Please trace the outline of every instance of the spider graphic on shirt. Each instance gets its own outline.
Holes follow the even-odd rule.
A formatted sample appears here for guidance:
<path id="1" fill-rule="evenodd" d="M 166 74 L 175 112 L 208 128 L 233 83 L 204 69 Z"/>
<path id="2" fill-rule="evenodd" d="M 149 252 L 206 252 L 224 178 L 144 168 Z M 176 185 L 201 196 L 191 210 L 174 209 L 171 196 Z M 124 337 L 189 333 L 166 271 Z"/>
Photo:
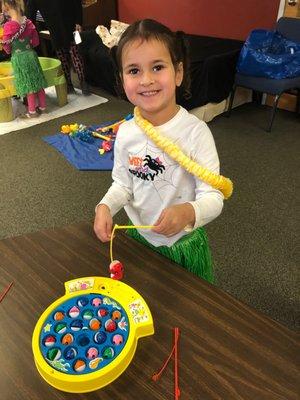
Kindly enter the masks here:
<path id="1" fill-rule="evenodd" d="M 151 156 L 147 154 L 143 160 L 145 162 L 144 165 L 144 166 L 148 166 L 150 169 L 155 171 L 156 173 L 157 176 L 159 172 L 162 173 L 165 168 L 165 167 L 162 163 L 159 157 L 155 158 L 155 159 L 151 157 Z"/>
<path id="2" fill-rule="evenodd" d="M 134 152 L 131 152 L 129 158 L 129 172 L 147 185 L 151 184 L 159 197 L 163 196 L 164 191 L 171 187 L 175 190 L 175 186 L 173 182 L 173 175 L 179 167 L 179 165 L 161 150 L 154 146 L 147 140 L 146 145 L 145 143 L 138 149 Z"/>

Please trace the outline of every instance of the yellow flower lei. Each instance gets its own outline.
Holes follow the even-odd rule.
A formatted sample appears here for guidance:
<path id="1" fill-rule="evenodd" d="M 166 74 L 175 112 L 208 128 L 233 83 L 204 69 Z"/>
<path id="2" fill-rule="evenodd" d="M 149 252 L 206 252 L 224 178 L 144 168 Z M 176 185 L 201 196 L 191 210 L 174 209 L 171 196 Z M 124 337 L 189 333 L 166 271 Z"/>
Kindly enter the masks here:
<path id="1" fill-rule="evenodd" d="M 225 199 L 228 199 L 231 195 L 233 191 L 233 184 L 231 180 L 221 175 L 216 174 L 201 166 L 183 153 L 178 146 L 168 139 L 159 134 L 157 130 L 151 123 L 143 118 L 138 107 L 135 107 L 134 112 L 135 120 L 137 124 L 155 144 L 176 161 L 185 169 L 190 173 L 223 193 Z"/>

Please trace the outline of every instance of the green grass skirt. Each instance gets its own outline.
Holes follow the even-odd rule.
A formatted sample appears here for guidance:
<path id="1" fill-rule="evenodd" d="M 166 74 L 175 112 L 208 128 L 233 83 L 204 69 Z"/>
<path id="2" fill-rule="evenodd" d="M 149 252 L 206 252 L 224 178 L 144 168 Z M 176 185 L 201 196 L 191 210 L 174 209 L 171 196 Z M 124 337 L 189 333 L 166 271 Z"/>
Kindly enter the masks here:
<path id="1" fill-rule="evenodd" d="M 171 247 L 163 246 L 156 247 L 151 244 L 135 229 L 128 229 L 126 232 L 129 236 L 133 238 L 176 263 L 180 265 L 189 271 L 211 283 L 214 283 L 214 277 L 211 253 L 209 248 L 207 236 L 204 228 L 197 228 L 174 243 Z"/>
<path id="2" fill-rule="evenodd" d="M 16 91 L 17 95 L 22 97 L 30 93 L 37 93 L 41 89 L 47 87 L 47 83 L 44 76 L 38 57 L 35 51 L 33 49 L 19 52 L 14 52 L 11 58 L 11 60 L 14 76 Z"/>

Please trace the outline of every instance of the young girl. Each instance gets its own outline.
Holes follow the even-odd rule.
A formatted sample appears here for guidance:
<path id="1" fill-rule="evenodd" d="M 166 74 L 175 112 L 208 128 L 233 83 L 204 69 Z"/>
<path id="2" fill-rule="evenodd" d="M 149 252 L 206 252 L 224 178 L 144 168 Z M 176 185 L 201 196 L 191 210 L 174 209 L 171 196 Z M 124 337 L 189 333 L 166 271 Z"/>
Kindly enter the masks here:
<path id="1" fill-rule="evenodd" d="M 4 24 L 3 33 L 3 48 L 8 54 L 11 53 L 11 60 L 14 76 L 16 91 L 17 95 L 21 97 L 27 96 L 28 112 L 20 117 L 29 118 L 34 118 L 46 111 L 46 100 L 44 88 L 48 87 L 36 53 L 33 48 L 39 45 L 39 37 L 34 25 L 30 20 L 23 16 L 23 0 L 2 0 L 2 10 L 12 18 Z"/>
<path id="2" fill-rule="evenodd" d="M 123 206 L 133 225 L 155 225 L 152 229 L 129 230 L 129 234 L 199 276 L 211 282 L 213 281 L 212 263 L 206 235 L 203 226 L 217 217 L 222 211 L 224 197 L 230 197 L 232 185 L 230 180 L 219 175 L 219 161 L 213 137 L 207 125 L 176 104 L 176 93 L 179 89 L 187 91 L 189 81 L 187 77 L 187 52 L 182 37 L 155 21 L 147 19 L 131 24 L 121 37 L 116 52 L 116 61 L 123 87 L 128 99 L 136 106 L 134 119 L 125 122 L 120 126 L 115 144 L 114 168 L 112 172 L 113 184 L 96 208 L 94 227 L 95 233 L 102 242 L 110 241 L 113 223 L 112 218 Z"/>

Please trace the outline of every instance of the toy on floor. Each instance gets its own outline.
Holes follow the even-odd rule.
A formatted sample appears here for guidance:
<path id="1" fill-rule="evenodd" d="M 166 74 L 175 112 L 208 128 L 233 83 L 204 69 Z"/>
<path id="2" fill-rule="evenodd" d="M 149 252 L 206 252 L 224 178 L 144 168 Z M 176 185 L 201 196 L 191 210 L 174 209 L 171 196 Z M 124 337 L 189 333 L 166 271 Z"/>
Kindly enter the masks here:
<path id="1" fill-rule="evenodd" d="M 86 277 L 72 280 L 65 283 L 65 295 L 53 302 L 41 315 L 34 329 L 32 340 L 33 353 L 36 366 L 40 374 L 48 383 L 56 388 L 66 392 L 79 393 L 87 392 L 99 389 L 111 383 L 123 373 L 130 363 L 134 355 L 139 338 L 154 334 L 153 320 L 150 310 L 142 296 L 131 287 L 120 281 L 123 276 L 123 265 L 116 260 L 111 267 L 112 278 L 98 277 Z M 112 239 L 110 252 L 112 261 Z M 115 229 L 122 229 L 125 227 L 115 227 Z"/>
<path id="2" fill-rule="evenodd" d="M 103 147 L 103 152 L 101 153 L 102 155 L 105 151 L 109 151 L 112 150 L 112 140 L 113 140 L 112 136 L 108 136 L 102 135 L 95 131 L 95 128 L 86 126 L 82 124 L 74 123 L 75 124 L 63 125 L 61 127 L 61 133 L 66 134 L 73 138 L 77 138 L 85 142 L 89 143 L 93 143 L 95 140 L 95 138 L 99 138 L 103 140 L 101 147 L 101 150 Z M 109 146 L 107 145 L 109 142 Z"/>
<path id="3" fill-rule="evenodd" d="M 116 140 L 115 139 L 120 125 L 127 120 L 130 120 L 133 116 L 132 114 L 128 114 L 125 118 L 112 124 L 97 128 L 95 133 L 94 134 L 95 137 L 99 137 L 99 134 L 103 135 L 103 134 L 107 135 L 105 136 L 111 139 L 110 140 L 106 139 L 102 142 L 102 146 L 99 150 L 100 155 L 101 155 L 112 150 L 113 145 L 112 141 Z"/>
<path id="4" fill-rule="evenodd" d="M 89 143 L 93 143 L 94 139 L 92 134 L 93 132 L 92 128 L 86 126 L 82 124 L 74 123 L 75 124 L 66 125 L 62 125 L 61 128 L 61 133 L 69 135 L 70 137 L 77 138 L 85 142 Z"/>
<path id="5" fill-rule="evenodd" d="M 107 125 L 97 128 L 89 127 L 82 124 L 74 123 L 75 124 L 63 125 L 61 127 L 61 133 L 66 134 L 72 137 L 75 137 L 83 141 L 90 143 L 94 142 L 94 138 L 98 138 L 102 139 L 101 145 L 98 151 L 100 155 L 103 155 L 104 153 L 112 151 L 113 147 L 113 143 L 115 140 L 119 127 L 123 122 L 132 118 L 132 114 L 128 114 L 125 118 L 112 124 Z"/>

